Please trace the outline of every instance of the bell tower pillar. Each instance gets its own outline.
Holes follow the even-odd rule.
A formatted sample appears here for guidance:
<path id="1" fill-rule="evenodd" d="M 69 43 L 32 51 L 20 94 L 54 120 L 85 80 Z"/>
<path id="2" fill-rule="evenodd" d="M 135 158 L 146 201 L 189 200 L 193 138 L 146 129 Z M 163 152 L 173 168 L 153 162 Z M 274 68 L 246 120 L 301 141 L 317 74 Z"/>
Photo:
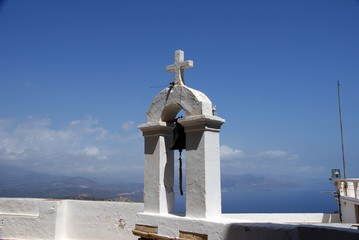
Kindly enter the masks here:
<path id="1" fill-rule="evenodd" d="M 144 141 L 144 149 L 145 153 L 144 162 L 144 212 L 147 213 L 166 214 L 174 212 L 174 193 L 173 189 L 174 179 L 174 155 L 173 151 L 169 150 L 172 140 L 172 131 L 173 127 L 171 124 L 164 122 L 160 122 L 156 123 L 150 123 L 139 125 L 138 128 L 143 131 Z"/>
<path id="2" fill-rule="evenodd" d="M 221 213 L 221 194 L 220 171 L 220 152 L 219 137 L 220 127 L 224 122 L 224 120 L 215 116 L 200 115 L 177 120 L 185 128 L 186 136 L 186 217 L 197 218 L 203 218 L 218 217 Z"/>

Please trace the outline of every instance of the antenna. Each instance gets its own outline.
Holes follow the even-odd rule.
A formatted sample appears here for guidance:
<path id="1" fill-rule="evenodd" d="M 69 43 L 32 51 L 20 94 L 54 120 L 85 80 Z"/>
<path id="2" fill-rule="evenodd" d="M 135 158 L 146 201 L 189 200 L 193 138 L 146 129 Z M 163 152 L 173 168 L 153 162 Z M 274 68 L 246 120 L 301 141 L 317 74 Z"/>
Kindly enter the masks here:
<path id="1" fill-rule="evenodd" d="M 343 166 L 344 179 L 346 179 L 346 171 L 345 164 L 344 151 L 343 134 L 342 119 L 341 110 L 340 93 L 340 84 L 338 79 L 337 83 L 338 93 L 339 112 L 340 120 L 341 139 L 342 154 Z"/>
<path id="2" fill-rule="evenodd" d="M 158 85 L 154 86 L 150 86 L 149 88 L 159 88 L 168 87 L 168 85 Z"/>

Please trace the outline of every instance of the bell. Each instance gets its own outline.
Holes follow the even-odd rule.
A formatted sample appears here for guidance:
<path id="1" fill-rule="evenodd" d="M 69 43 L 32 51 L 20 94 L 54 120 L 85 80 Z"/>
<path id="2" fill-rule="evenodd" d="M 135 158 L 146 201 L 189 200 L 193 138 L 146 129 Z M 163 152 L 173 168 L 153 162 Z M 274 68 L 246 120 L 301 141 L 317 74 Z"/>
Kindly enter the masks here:
<path id="1" fill-rule="evenodd" d="M 176 118 L 175 125 L 175 126 L 173 130 L 173 140 L 172 144 L 169 149 L 172 150 L 179 150 L 179 184 L 180 194 L 183 195 L 182 178 L 182 154 L 181 154 L 183 149 L 186 149 L 186 135 L 184 129 L 184 127 L 180 124 L 178 122 Z"/>
<path id="2" fill-rule="evenodd" d="M 179 150 L 180 152 L 184 149 L 186 149 L 186 135 L 184 129 L 184 127 L 180 124 L 179 124 L 176 119 L 174 130 L 173 128 L 173 140 L 172 144 L 169 149 L 172 150 Z"/>

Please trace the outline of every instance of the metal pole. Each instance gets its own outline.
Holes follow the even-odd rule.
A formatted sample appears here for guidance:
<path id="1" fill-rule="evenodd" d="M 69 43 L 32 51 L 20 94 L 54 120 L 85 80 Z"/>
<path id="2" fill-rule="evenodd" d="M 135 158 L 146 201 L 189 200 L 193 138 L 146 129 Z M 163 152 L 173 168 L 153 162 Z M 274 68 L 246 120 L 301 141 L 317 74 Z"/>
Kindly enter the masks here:
<path id="1" fill-rule="evenodd" d="M 340 186 L 339 184 L 337 191 L 338 204 L 339 216 L 340 222 L 342 222 L 342 215 L 341 202 L 340 187 Z"/>
<path id="2" fill-rule="evenodd" d="M 346 170 L 345 165 L 344 150 L 343 135 L 342 120 L 341 111 L 340 94 L 340 87 L 339 80 L 337 81 L 338 95 L 339 111 L 340 121 L 341 137 L 342 153 L 343 167 L 344 179 L 346 179 Z"/>

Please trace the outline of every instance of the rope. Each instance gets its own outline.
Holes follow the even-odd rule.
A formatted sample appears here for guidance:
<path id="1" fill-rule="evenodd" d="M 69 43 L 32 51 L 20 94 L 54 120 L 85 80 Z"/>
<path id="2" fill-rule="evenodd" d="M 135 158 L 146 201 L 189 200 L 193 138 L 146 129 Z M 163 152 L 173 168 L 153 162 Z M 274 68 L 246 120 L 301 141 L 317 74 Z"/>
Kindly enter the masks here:
<path id="1" fill-rule="evenodd" d="M 182 160 L 181 155 L 182 149 L 180 149 L 179 152 L 180 153 L 179 156 L 179 177 L 180 193 L 182 197 L 183 195 L 182 180 Z"/>

